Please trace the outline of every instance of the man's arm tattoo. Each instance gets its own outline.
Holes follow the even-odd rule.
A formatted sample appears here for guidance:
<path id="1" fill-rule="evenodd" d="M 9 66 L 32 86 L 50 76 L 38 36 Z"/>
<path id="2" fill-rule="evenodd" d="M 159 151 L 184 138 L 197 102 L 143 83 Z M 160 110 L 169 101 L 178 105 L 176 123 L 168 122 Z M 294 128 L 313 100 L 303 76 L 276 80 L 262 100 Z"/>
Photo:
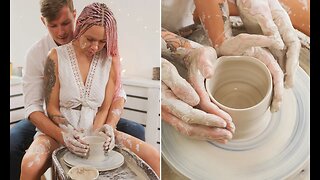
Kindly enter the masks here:
<path id="1" fill-rule="evenodd" d="M 48 117 L 57 125 L 59 126 L 60 124 L 67 125 L 68 123 L 66 119 L 63 115 L 59 114 L 60 115 L 53 115 L 48 113 Z"/>
<path id="2" fill-rule="evenodd" d="M 189 43 L 187 39 L 184 38 L 166 30 L 165 28 L 162 28 L 161 35 L 162 39 L 167 43 L 167 48 L 171 50 L 171 52 L 176 52 L 178 47 L 185 48 L 191 48 L 191 44 Z"/>
<path id="3" fill-rule="evenodd" d="M 53 60 L 48 57 L 48 58 L 45 65 L 44 74 L 44 90 L 45 102 L 47 106 L 49 104 L 50 96 L 52 92 L 52 89 L 55 84 L 56 80 L 55 73 L 55 64 Z"/>

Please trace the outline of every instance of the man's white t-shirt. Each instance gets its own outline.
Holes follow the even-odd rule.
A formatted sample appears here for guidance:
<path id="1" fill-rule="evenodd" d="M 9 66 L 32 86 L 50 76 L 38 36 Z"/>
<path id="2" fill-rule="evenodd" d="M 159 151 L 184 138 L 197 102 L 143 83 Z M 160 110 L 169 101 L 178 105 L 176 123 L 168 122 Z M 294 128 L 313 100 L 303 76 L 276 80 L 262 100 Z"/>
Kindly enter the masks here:
<path id="1" fill-rule="evenodd" d="M 25 113 L 25 117 L 28 118 L 31 113 L 37 111 L 45 112 L 43 107 L 44 101 L 43 86 L 44 74 L 44 68 L 48 53 L 53 48 L 58 46 L 54 41 L 49 34 L 47 34 L 34 44 L 31 47 L 28 51 L 26 55 L 25 64 L 25 72 L 23 78 L 23 91 L 24 97 Z"/>

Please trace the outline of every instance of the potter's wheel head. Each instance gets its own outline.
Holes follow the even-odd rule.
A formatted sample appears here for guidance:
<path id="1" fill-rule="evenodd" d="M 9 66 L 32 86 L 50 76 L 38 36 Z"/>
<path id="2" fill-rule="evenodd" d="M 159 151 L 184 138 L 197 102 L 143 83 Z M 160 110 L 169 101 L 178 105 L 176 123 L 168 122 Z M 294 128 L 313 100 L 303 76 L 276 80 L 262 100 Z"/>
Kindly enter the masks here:
<path id="1" fill-rule="evenodd" d="M 233 140 L 226 144 L 222 144 L 211 142 L 194 140 L 186 137 L 178 133 L 174 128 L 162 121 L 161 133 L 162 137 L 162 156 L 170 166 L 181 174 L 191 179 L 282 179 L 289 178 L 295 175 L 309 163 L 310 151 L 310 78 L 300 67 L 297 72 L 295 87 L 291 89 L 286 89 L 284 93 L 282 108 L 277 112 L 266 116 L 266 118 L 271 118 L 266 129 L 254 138 L 238 139 Z"/>

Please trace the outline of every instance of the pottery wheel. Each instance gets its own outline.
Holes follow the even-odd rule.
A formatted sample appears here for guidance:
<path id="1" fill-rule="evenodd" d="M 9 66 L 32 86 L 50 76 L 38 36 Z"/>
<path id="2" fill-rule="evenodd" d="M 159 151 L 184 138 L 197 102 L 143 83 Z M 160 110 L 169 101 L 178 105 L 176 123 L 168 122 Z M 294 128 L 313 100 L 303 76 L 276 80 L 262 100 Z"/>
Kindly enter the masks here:
<path id="1" fill-rule="evenodd" d="M 291 89 L 286 89 L 284 93 L 281 109 L 277 112 L 269 115 L 270 121 L 269 125 L 260 135 L 253 139 L 247 140 L 232 140 L 225 145 L 211 142 L 194 140 L 188 138 L 178 133 L 174 128 L 162 121 L 162 154 L 167 163 L 181 174 L 191 179 L 282 179 L 289 178 L 297 174 L 304 167 L 309 164 L 310 154 L 310 78 L 299 66 L 295 81 L 295 86 Z"/>
<path id="2" fill-rule="evenodd" d="M 63 159 L 66 165 L 70 167 L 76 166 L 79 165 L 84 165 L 92 167 L 94 167 L 100 171 L 105 171 L 115 169 L 121 166 L 124 162 L 124 156 L 120 153 L 113 150 L 111 151 L 110 151 L 103 161 L 96 162 L 92 161 L 87 161 L 89 160 L 80 157 L 70 152 L 65 153 L 65 154 L 63 157 Z"/>

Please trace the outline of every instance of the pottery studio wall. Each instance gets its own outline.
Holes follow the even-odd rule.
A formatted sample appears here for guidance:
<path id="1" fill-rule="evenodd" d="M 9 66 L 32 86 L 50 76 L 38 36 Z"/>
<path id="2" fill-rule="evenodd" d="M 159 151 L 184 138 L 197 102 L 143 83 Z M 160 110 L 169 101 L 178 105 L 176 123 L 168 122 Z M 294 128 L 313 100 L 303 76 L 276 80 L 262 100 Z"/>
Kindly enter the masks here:
<path id="1" fill-rule="evenodd" d="M 105 2 L 111 9 L 113 11 L 118 22 L 119 49 L 122 60 L 122 75 L 130 77 L 135 76 L 150 79 L 152 78 L 152 68 L 160 66 L 160 20 L 160 1 L 140 0 L 130 1 L 132 0 L 75 0 L 74 3 L 78 16 L 84 7 L 86 5 L 93 2 Z M 24 66 L 24 57 L 26 52 L 31 45 L 42 37 L 47 32 L 45 27 L 42 23 L 40 19 L 39 0 L 10 0 L 10 59 L 15 67 Z"/>

